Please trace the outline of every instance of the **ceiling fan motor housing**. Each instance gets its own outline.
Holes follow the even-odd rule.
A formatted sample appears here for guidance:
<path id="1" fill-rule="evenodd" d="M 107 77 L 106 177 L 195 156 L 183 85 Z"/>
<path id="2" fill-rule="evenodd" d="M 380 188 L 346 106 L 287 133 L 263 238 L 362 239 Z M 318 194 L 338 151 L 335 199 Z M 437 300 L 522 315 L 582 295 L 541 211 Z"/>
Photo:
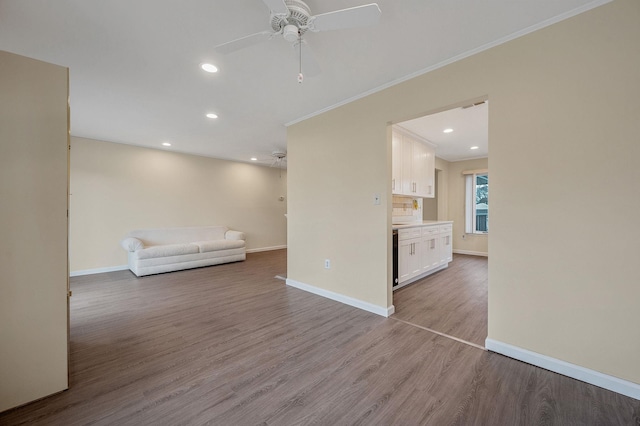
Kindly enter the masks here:
<path id="1" fill-rule="evenodd" d="M 285 3 L 290 13 L 286 16 L 282 14 L 272 14 L 271 19 L 271 27 L 276 32 L 282 31 L 285 39 L 290 42 L 294 42 L 307 31 L 307 26 L 311 13 L 309 7 L 302 0 L 285 0 Z"/>
<path id="2" fill-rule="evenodd" d="M 294 26 L 296 25 L 286 25 L 283 30 L 283 37 L 286 41 L 290 42 L 294 42 L 297 41 L 300 35 L 299 32 L 298 27 Z"/>

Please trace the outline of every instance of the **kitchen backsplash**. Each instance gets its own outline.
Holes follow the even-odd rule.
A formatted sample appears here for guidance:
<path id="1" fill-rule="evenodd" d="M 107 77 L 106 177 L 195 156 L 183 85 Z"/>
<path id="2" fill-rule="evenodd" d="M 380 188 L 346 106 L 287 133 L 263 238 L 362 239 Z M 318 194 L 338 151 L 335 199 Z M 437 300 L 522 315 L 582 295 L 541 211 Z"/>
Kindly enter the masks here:
<path id="1" fill-rule="evenodd" d="M 423 202 L 422 198 L 415 197 L 417 198 L 403 196 L 393 195 L 392 200 L 393 205 L 392 212 L 392 223 L 417 222 L 422 221 L 423 211 Z"/>

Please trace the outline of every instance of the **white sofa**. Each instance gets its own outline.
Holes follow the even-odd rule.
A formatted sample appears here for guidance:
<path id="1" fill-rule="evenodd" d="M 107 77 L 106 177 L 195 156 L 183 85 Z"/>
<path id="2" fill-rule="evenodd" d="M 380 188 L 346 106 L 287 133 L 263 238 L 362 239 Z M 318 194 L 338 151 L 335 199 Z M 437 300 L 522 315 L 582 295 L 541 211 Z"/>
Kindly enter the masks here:
<path id="1" fill-rule="evenodd" d="M 121 242 L 121 246 L 128 252 L 128 265 L 131 271 L 137 276 L 142 276 L 186 269 L 246 260 L 245 236 L 243 232 L 234 231 L 222 226 L 207 226 L 205 227 L 189 227 L 134 230 L 127 234 Z"/>

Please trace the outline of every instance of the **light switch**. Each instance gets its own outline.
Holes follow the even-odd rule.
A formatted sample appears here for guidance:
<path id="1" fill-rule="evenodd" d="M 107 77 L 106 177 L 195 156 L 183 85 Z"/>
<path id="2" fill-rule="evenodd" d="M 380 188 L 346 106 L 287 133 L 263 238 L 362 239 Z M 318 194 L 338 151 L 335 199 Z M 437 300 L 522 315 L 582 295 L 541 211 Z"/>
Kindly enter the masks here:
<path id="1" fill-rule="evenodd" d="M 374 194 L 374 205 L 380 205 L 381 203 L 381 195 L 379 194 Z"/>

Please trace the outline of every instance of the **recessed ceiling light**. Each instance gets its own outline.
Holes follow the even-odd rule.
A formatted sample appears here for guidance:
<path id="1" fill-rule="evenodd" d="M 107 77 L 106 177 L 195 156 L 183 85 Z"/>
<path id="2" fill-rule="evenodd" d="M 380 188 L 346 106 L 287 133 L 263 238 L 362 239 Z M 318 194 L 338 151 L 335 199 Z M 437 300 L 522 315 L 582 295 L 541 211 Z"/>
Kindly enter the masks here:
<path id="1" fill-rule="evenodd" d="M 451 128 L 446 128 L 448 129 L 444 129 L 443 132 L 445 133 L 449 133 L 453 132 L 453 129 Z"/>
<path id="2" fill-rule="evenodd" d="M 209 118 L 213 119 L 218 118 L 218 117 L 219 116 L 214 113 L 208 113 L 207 112 L 206 117 Z"/>
<path id="3" fill-rule="evenodd" d="M 477 146 L 473 146 L 469 148 L 472 150 L 475 150 L 480 148 Z"/>
<path id="4" fill-rule="evenodd" d="M 210 73 L 214 73 L 218 71 L 218 69 L 215 65 L 207 63 L 203 63 L 201 66 L 201 68 L 205 71 Z"/>
<path id="5" fill-rule="evenodd" d="M 255 157 L 251 157 L 251 161 L 257 161 L 257 158 Z"/>
<path id="6" fill-rule="evenodd" d="M 162 144 L 162 145 L 167 147 L 171 146 L 171 143 L 165 142 L 163 143 Z"/>

